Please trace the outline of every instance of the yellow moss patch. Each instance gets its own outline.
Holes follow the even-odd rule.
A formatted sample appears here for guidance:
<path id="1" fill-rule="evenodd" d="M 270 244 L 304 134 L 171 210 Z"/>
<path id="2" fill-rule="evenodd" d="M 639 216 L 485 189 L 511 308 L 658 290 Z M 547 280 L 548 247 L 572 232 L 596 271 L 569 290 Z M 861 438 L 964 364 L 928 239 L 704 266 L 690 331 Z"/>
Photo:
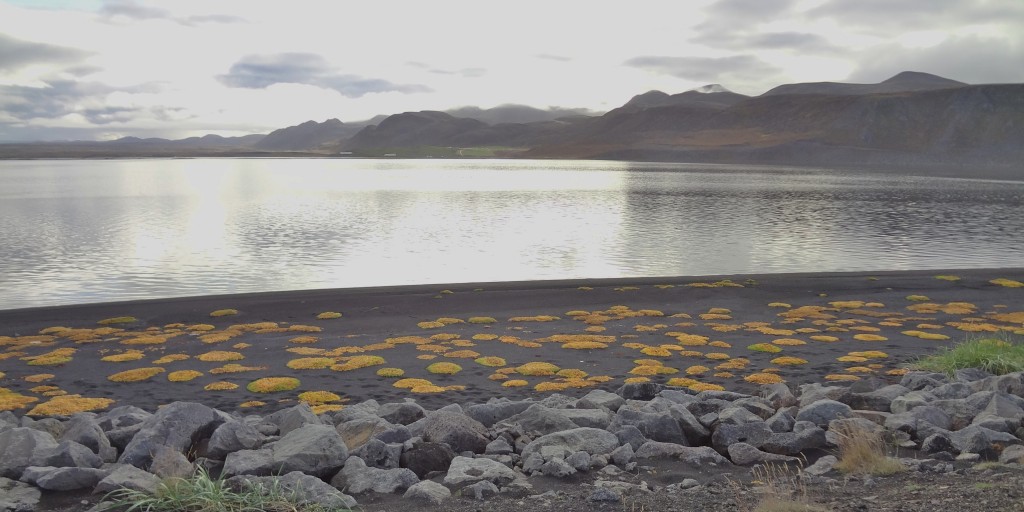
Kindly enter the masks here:
<path id="1" fill-rule="evenodd" d="M 319 404 L 317 405 L 311 405 L 311 409 L 314 414 L 318 415 L 323 414 L 329 412 L 334 412 L 343 410 L 344 406 L 340 404 Z"/>
<path id="2" fill-rule="evenodd" d="M 772 373 L 755 373 L 744 377 L 744 381 L 757 384 L 771 384 L 784 382 L 784 379 L 777 375 Z"/>
<path id="3" fill-rule="evenodd" d="M 439 328 L 444 327 L 444 323 L 433 321 L 425 321 L 417 323 L 417 326 L 422 329 L 428 329 Z"/>
<path id="4" fill-rule="evenodd" d="M 52 391 L 55 391 L 60 389 L 59 387 L 50 385 L 42 385 L 36 386 L 29 390 L 34 393 L 41 394 Z"/>
<path id="5" fill-rule="evenodd" d="M 325 349 L 318 348 L 304 347 L 291 347 L 286 349 L 287 352 L 305 356 L 317 356 L 322 355 L 327 352 Z"/>
<path id="6" fill-rule="evenodd" d="M 635 375 L 651 376 L 656 375 L 668 375 L 678 373 L 679 369 L 662 366 L 641 365 L 632 369 L 629 373 Z"/>
<path id="7" fill-rule="evenodd" d="M 702 346 L 708 344 L 709 338 L 705 336 L 681 333 L 677 333 L 675 337 L 679 344 L 685 346 Z"/>
<path id="8" fill-rule="evenodd" d="M 30 416 L 68 416 L 83 412 L 95 411 L 105 409 L 115 402 L 115 400 L 106 398 L 87 398 L 77 395 L 66 395 L 54 397 L 46 402 L 37 405 L 26 414 Z M 1 401 L 3 395 L 0 395 Z"/>
<path id="9" fill-rule="evenodd" d="M 908 295 L 907 297 L 906 295 L 906 300 L 914 302 L 926 302 L 930 300 L 927 296 L 921 295 Z"/>
<path id="10" fill-rule="evenodd" d="M 695 288 L 711 288 L 734 287 L 744 287 L 742 284 L 735 283 L 730 280 L 729 279 L 713 282 L 698 282 L 686 284 L 685 286 Z"/>
<path id="11" fill-rule="evenodd" d="M 852 356 L 863 357 L 869 359 L 876 359 L 887 358 L 888 354 L 884 352 L 880 351 L 860 351 L 858 352 L 851 352 L 848 354 Z"/>
<path id="12" fill-rule="evenodd" d="M 688 375 L 700 375 L 706 373 L 711 370 L 708 367 L 700 365 L 694 365 L 689 367 L 684 371 Z"/>
<path id="13" fill-rule="evenodd" d="M 51 379 L 56 376 L 53 374 L 36 374 L 34 375 L 30 375 L 23 378 L 26 382 L 35 383 L 43 382 Z"/>
<path id="14" fill-rule="evenodd" d="M 483 341 L 489 341 L 497 339 L 499 335 L 487 333 L 477 334 L 472 336 L 472 340 Z"/>
<path id="15" fill-rule="evenodd" d="M 885 341 L 889 339 L 881 335 L 869 334 L 857 334 L 853 336 L 854 339 L 862 341 L 872 341 L 870 342 L 879 341 Z"/>
<path id="16" fill-rule="evenodd" d="M 690 390 L 698 392 L 705 391 L 724 391 L 724 386 L 708 383 L 698 382 L 687 386 Z"/>
<path id="17" fill-rule="evenodd" d="M 197 356 L 197 359 L 204 362 L 218 362 L 235 361 L 245 359 L 244 355 L 238 352 L 226 351 L 211 351 Z"/>
<path id="18" fill-rule="evenodd" d="M 901 368 L 897 369 L 893 369 L 886 372 L 887 375 L 896 376 L 902 376 L 907 374 L 911 371 L 910 370 L 906 368 Z"/>
<path id="19" fill-rule="evenodd" d="M 712 352 L 714 353 L 709 353 L 705 354 L 706 358 L 714 360 L 727 360 L 731 358 L 728 354 L 722 353 L 718 353 Z"/>
<path id="20" fill-rule="evenodd" d="M 145 355 L 143 352 L 135 350 L 130 350 L 122 353 L 109 355 L 101 358 L 102 361 L 113 362 L 122 362 L 141 360 Z"/>
<path id="21" fill-rule="evenodd" d="M 546 362 L 530 362 L 515 368 L 516 372 L 522 375 L 533 376 L 546 376 L 553 375 L 561 369 L 553 364 Z"/>
<path id="22" fill-rule="evenodd" d="M 560 318 L 556 316 L 544 315 L 538 315 L 536 316 L 524 316 L 512 317 L 507 321 L 514 322 L 547 322 L 556 321 L 560 319 Z"/>
<path id="23" fill-rule="evenodd" d="M 203 375 L 203 373 L 198 371 L 192 370 L 181 370 L 179 371 L 174 371 L 169 373 L 167 377 L 169 382 L 185 382 L 190 381 Z"/>
<path id="24" fill-rule="evenodd" d="M 834 336 L 820 335 L 813 335 L 808 338 L 815 341 L 824 342 L 835 342 L 839 341 L 839 338 Z"/>
<path id="25" fill-rule="evenodd" d="M 164 368 L 158 367 L 148 367 L 146 368 L 140 368 L 116 373 L 107 377 L 107 379 L 113 382 L 135 382 L 144 381 L 166 371 Z"/>
<path id="26" fill-rule="evenodd" d="M 326 311 L 328 312 L 323 312 L 319 313 L 315 318 L 323 320 L 331 319 L 335 319 L 339 318 L 343 316 L 341 312 Z"/>
<path id="27" fill-rule="evenodd" d="M 624 379 L 625 384 L 626 383 L 641 383 L 650 382 L 650 378 L 648 377 L 638 376 L 640 377 L 631 377 Z"/>
<path id="28" fill-rule="evenodd" d="M 332 358 L 318 357 L 309 357 L 305 358 L 298 358 L 290 360 L 286 364 L 287 367 L 293 369 L 322 369 L 329 368 L 336 363 L 336 360 Z"/>
<path id="29" fill-rule="evenodd" d="M 120 316 L 118 317 L 107 318 L 96 322 L 100 325 L 110 325 L 132 323 L 138 322 L 137 318 L 130 316 Z"/>
<path id="30" fill-rule="evenodd" d="M 62 365 L 72 361 L 72 356 L 77 350 L 73 348 L 60 348 L 37 356 L 21 357 L 22 360 L 28 361 L 27 365 L 36 366 L 51 366 Z"/>
<path id="31" fill-rule="evenodd" d="M 646 346 L 639 351 L 642 353 L 649 356 L 662 357 L 667 357 L 671 356 L 671 352 L 667 349 L 660 347 L 656 347 Z"/>
<path id="32" fill-rule="evenodd" d="M 700 319 L 708 321 L 711 320 L 731 320 L 733 316 L 726 314 L 721 314 L 705 313 L 699 315 Z"/>
<path id="33" fill-rule="evenodd" d="M 771 360 L 772 364 L 783 366 L 800 365 L 809 363 L 805 359 L 788 356 L 783 356 Z"/>
<path id="34" fill-rule="evenodd" d="M 443 353 L 444 357 L 452 358 L 476 359 L 481 355 L 479 353 L 472 350 L 460 350 Z"/>
<path id="35" fill-rule="evenodd" d="M 874 371 L 874 370 L 868 367 L 860 366 L 851 367 L 846 369 L 847 372 L 852 373 L 870 373 Z"/>
<path id="36" fill-rule="evenodd" d="M 857 381 L 861 378 L 855 375 L 845 374 L 829 374 L 824 377 L 825 380 L 830 381 Z"/>
<path id="37" fill-rule="evenodd" d="M 528 386 L 529 383 L 524 380 L 515 379 L 511 380 L 507 380 L 501 384 L 504 387 L 523 387 Z"/>
<path id="38" fill-rule="evenodd" d="M 772 341 L 773 344 L 783 346 L 795 346 L 806 345 L 805 341 L 793 338 L 781 338 Z"/>
<path id="39" fill-rule="evenodd" d="M 221 310 L 216 310 L 210 313 L 209 316 L 214 317 L 219 317 L 237 315 L 238 311 L 235 309 L 219 309 Z"/>
<path id="40" fill-rule="evenodd" d="M 828 304 L 834 308 L 841 309 L 853 309 L 863 307 L 865 303 L 862 301 L 851 300 L 853 301 L 833 301 Z"/>
<path id="41" fill-rule="evenodd" d="M 251 371 L 258 371 L 267 369 L 266 367 L 254 366 L 245 366 L 235 363 L 230 363 L 220 367 L 209 370 L 209 373 L 216 374 L 220 374 L 237 373 Z"/>
<path id="42" fill-rule="evenodd" d="M 331 370 L 338 371 L 348 371 L 366 367 L 382 365 L 386 363 L 385 359 L 379 356 L 371 355 L 359 355 L 357 356 L 353 356 L 343 363 L 330 366 Z"/>
<path id="43" fill-rule="evenodd" d="M 462 371 L 462 367 L 457 364 L 449 362 L 438 362 L 432 364 L 427 367 L 427 371 L 433 374 L 443 374 L 452 375 Z"/>
<path id="44" fill-rule="evenodd" d="M 36 397 L 28 396 L 13 392 L 5 388 L 0 388 L 0 411 L 7 411 L 19 409 L 27 407 L 31 404 L 40 400 Z"/>
<path id="45" fill-rule="evenodd" d="M 860 356 L 847 355 L 845 356 L 841 356 L 835 359 L 841 362 L 850 362 L 857 363 L 866 362 L 867 358 Z"/>
<path id="46" fill-rule="evenodd" d="M 505 359 L 500 357 L 494 356 L 486 356 L 484 357 L 480 357 L 474 360 L 475 362 L 484 366 L 491 367 L 502 367 L 507 364 Z"/>
<path id="47" fill-rule="evenodd" d="M 1005 287 L 1014 288 L 1019 288 L 1024 287 L 1024 283 L 1014 280 L 1003 278 L 998 278 L 988 281 L 992 284 Z"/>
<path id="48" fill-rule="evenodd" d="M 252 408 L 261 407 L 266 405 L 266 403 L 261 401 L 245 401 L 238 406 L 241 408 Z"/>
<path id="49" fill-rule="evenodd" d="M 403 389 L 411 389 L 418 386 L 428 386 L 433 384 L 426 379 L 412 378 L 405 378 L 397 381 L 392 384 L 393 387 Z"/>
<path id="50" fill-rule="evenodd" d="M 298 395 L 299 401 L 304 402 L 312 406 L 324 404 L 324 403 L 335 402 L 341 400 L 341 396 L 329 391 L 306 391 Z"/>
<path id="51" fill-rule="evenodd" d="M 288 340 L 290 343 L 301 344 L 310 344 L 318 342 L 319 338 L 315 336 L 308 335 L 299 336 L 293 337 Z"/>
<path id="52" fill-rule="evenodd" d="M 432 354 L 424 354 L 416 356 L 417 359 L 424 360 L 432 360 L 437 358 L 437 356 Z"/>
<path id="53" fill-rule="evenodd" d="M 948 281 L 959 281 L 962 279 L 958 276 L 954 275 L 938 275 L 934 277 L 936 279 Z"/>
<path id="54" fill-rule="evenodd" d="M 240 350 L 252 347 L 252 345 L 248 343 L 241 342 L 233 345 L 232 346 L 233 349 Z"/>
<path id="55" fill-rule="evenodd" d="M 237 389 L 239 386 L 233 383 L 225 381 L 218 381 L 205 385 L 203 390 L 212 391 L 224 391 Z"/>
<path id="56" fill-rule="evenodd" d="M 677 377 L 669 379 L 665 384 L 669 386 L 680 387 L 687 387 L 694 384 L 700 382 L 694 379 L 682 377 Z"/>
<path id="57" fill-rule="evenodd" d="M 470 317 L 467 321 L 471 324 L 490 324 L 498 322 L 495 318 L 486 316 L 476 316 L 474 317 Z"/>
<path id="58" fill-rule="evenodd" d="M 772 353 L 777 353 L 782 351 L 782 349 L 775 345 L 767 343 L 759 343 L 757 344 L 750 345 L 746 348 L 753 351 L 761 352 Z"/>
<path id="59" fill-rule="evenodd" d="M 708 346 L 719 348 L 731 348 L 731 344 L 721 341 L 713 341 L 708 344 Z"/>
<path id="60" fill-rule="evenodd" d="M 377 370 L 376 374 L 379 376 L 389 378 L 395 378 L 404 376 L 405 372 L 402 368 L 382 368 Z"/>
<path id="61" fill-rule="evenodd" d="M 300 383 L 299 379 L 288 377 L 265 377 L 250 382 L 246 387 L 247 390 L 254 393 L 269 393 L 286 391 L 290 391 L 299 387 Z"/>

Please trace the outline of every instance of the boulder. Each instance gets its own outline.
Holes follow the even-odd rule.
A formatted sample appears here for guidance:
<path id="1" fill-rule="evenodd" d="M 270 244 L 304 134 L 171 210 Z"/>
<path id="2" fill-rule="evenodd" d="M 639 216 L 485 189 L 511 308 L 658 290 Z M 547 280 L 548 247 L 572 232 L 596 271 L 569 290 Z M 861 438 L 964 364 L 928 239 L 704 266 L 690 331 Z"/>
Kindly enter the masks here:
<path id="1" fill-rule="evenodd" d="M 105 494 L 118 489 L 128 489 L 153 494 L 157 491 L 161 483 L 161 479 L 155 475 L 130 465 L 124 464 L 120 464 L 96 485 L 94 493 L 101 494 Z"/>
<path id="2" fill-rule="evenodd" d="M 729 446 L 738 443 L 743 443 L 751 445 L 756 448 L 760 447 L 766 441 L 774 434 L 764 421 L 753 422 L 737 425 L 723 424 L 719 425 L 712 435 L 712 446 L 721 453 L 726 453 Z"/>
<path id="3" fill-rule="evenodd" d="M 528 401 L 510 401 L 496 402 L 498 401 L 484 404 L 478 404 L 470 406 L 466 409 L 466 414 L 471 418 L 479 422 L 488 428 L 500 421 L 520 413 L 524 411 L 535 403 Z"/>
<path id="4" fill-rule="evenodd" d="M 350 510 L 357 506 L 356 500 L 329 485 L 318 478 L 296 471 L 280 476 L 264 476 L 240 475 L 229 478 L 225 481 L 231 488 L 239 492 L 256 489 L 276 489 L 282 493 L 291 497 L 301 508 L 312 506 L 330 510 L 341 509 Z"/>
<path id="5" fill-rule="evenodd" d="M 362 418 L 379 418 L 377 413 L 381 405 L 375 400 L 371 399 L 352 405 L 346 405 L 344 409 L 336 412 L 333 418 L 335 425 L 339 425 L 352 420 Z"/>
<path id="6" fill-rule="evenodd" d="M 620 395 L 603 390 L 592 390 L 583 397 L 582 400 L 586 400 L 614 412 L 625 403 L 625 399 Z"/>
<path id="7" fill-rule="evenodd" d="M 891 412 L 890 406 L 893 400 L 909 392 L 909 388 L 897 384 L 882 387 L 876 390 L 864 393 L 852 393 L 848 398 L 846 402 L 851 408 L 861 410 L 868 410 L 884 412 Z"/>
<path id="8" fill-rule="evenodd" d="M 754 446 L 744 442 L 739 442 L 728 445 L 727 450 L 729 457 L 734 465 L 745 466 L 768 462 L 794 462 L 800 460 L 795 457 L 774 454 L 761 451 Z"/>
<path id="9" fill-rule="evenodd" d="M 570 428 L 582 427 L 589 427 L 602 429 L 606 429 L 610 424 L 612 416 L 604 408 L 599 409 L 564 409 L 559 411 L 575 425 Z"/>
<path id="10" fill-rule="evenodd" d="M 429 480 L 424 480 L 410 487 L 403 496 L 403 498 L 428 504 L 434 506 L 439 506 L 446 500 L 451 497 L 451 491 L 443 485 Z"/>
<path id="11" fill-rule="evenodd" d="M 844 401 L 850 392 L 848 388 L 843 386 L 826 386 L 819 383 L 801 384 L 798 389 L 798 404 L 801 408 L 822 400 Z"/>
<path id="12" fill-rule="evenodd" d="M 64 468 L 29 466 L 25 471 L 21 480 L 32 484 L 44 490 L 55 491 L 70 491 L 84 489 L 92 489 L 103 479 L 109 475 L 109 471 L 103 469 L 70 467 Z"/>
<path id="13" fill-rule="evenodd" d="M 552 409 L 539 404 L 534 404 L 522 412 L 502 421 L 499 425 L 510 424 L 517 424 L 521 426 L 524 431 L 543 435 L 579 427 L 564 413 L 562 409 Z"/>
<path id="14" fill-rule="evenodd" d="M 572 454 L 564 460 L 577 471 L 582 472 L 587 471 L 591 468 L 592 458 L 587 452 L 579 451 Z"/>
<path id="15" fill-rule="evenodd" d="M 648 440 L 638 428 L 632 425 L 628 425 L 614 432 L 620 445 L 630 445 L 634 451 L 640 447 L 644 443 Z"/>
<path id="16" fill-rule="evenodd" d="M 823 399 L 810 404 L 801 406 L 796 417 L 796 421 L 810 421 L 820 427 L 826 427 L 831 420 L 852 416 L 852 409 L 846 404 L 833 400 Z"/>
<path id="17" fill-rule="evenodd" d="M 423 407 L 413 402 L 399 402 L 395 403 L 386 403 L 380 406 L 377 412 L 378 416 L 393 424 L 400 425 L 407 425 L 425 417 L 426 413 Z"/>
<path id="18" fill-rule="evenodd" d="M 40 500 L 41 496 L 40 490 L 27 484 L 6 478 L 0 476 L 0 511 L 11 512 L 31 512 L 35 510 Z"/>
<path id="19" fill-rule="evenodd" d="M 490 455 L 508 455 L 514 453 L 514 449 L 504 437 L 499 437 L 488 444 L 485 448 L 484 453 Z"/>
<path id="20" fill-rule="evenodd" d="M 62 441 L 73 441 L 88 448 L 106 462 L 113 462 L 117 457 L 117 449 L 113 447 L 109 439 L 101 427 L 95 416 L 87 413 L 82 413 L 72 416 L 66 424 L 63 432 L 57 440 Z"/>
<path id="21" fill-rule="evenodd" d="M 668 411 L 672 418 L 679 424 L 684 436 L 690 444 L 701 444 L 705 443 L 710 439 L 711 433 L 690 410 L 681 405 L 675 405 L 670 407 Z"/>
<path id="22" fill-rule="evenodd" d="M 31 466 L 74 467 L 100 468 L 104 461 L 91 450 L 83 445 L 73 441 L 63 441 L 52 447 L 38 450 L 32 455 Z"/>
<path id="23" fill-rule="evenodd" d="M 641 383 L 626 383 L 615 392 L 621 397 L 627 400 L 640 400 L 649 401 L 653 399 L 664 387 L 660 384 L 652 382 L 645 382 Z"/>
<path id="24" fill-rule="evenodd" d="M 423 428 L 423 438 L 427 441 L 447 444 L 457 453 L 469 451 L 476 453 L 482 453 L 486 447 L 488 440 L 486 436 L 487 430 L 481 423 L 461 413 L 442 411 L 438 410 L 425 417 Z"/>
<path id="25" fill-rule="evenodd" d="M 407 489 L 420 481 L 417 475 L 408 468 L 383 469 L 368 467 L 361 458 L 349 457 L 341 471 L 331 481 L 332 486 L 342 488 L 351 493 L 358 494 L 369 492 L 388 494 Z"/>
<path id="26" fill-rule="evenodd" d="M 903 376 L 899 384 L 913 391 L 931 389 L 943 385 L 947 380 L 946 376 L 940 373 L 916 372 L 910 372 Z"/>
<path id="27" fill-rule="evenodd" d="M 524 447 L 522 454 L 524 459 L 535 453 L 539 453 L 543 447 L 554 446 L 561 448 L 571 453 L 583 450 L 591 455 L 609 454 L 619 446 L 617 436 L 606 430 L 584 427 L 549 434 L 536 439 Z"/>
<path id="28" fill-rule="evenodd" d="M 491 496 L 497 495 L 499 492 L 499 488 L 494 484 L 488 481 L 480 481 L 467 486 L 462 491 L 461 495 L 472 495 L 477 500 L 483 500 Z"/>
<path id="29" fill-rule="evenodd" d="M 797 455 L 807 450 L 823 448 L 827 445 L 826 433 L 823 429 L 816 427 L 803 429 L 798 432 L 774 433 L 765 441 L 761 444 L 760 449 L 767 452 L 782 455 Z"/>
<path id="30" fill-rule="evenodd" d="M 336 429 L 349 450 L 354 450 L 365 444 L 371 439 L 393 428 L 393 425 L 381 418 L 365 413 L 352 419 L 337 424 Z"/>
<path id="31" fill-rule="evenodd" d="M 516 479 L 516 474 L 513 470 L 498 462 L 483 458 L 472 458 L 459 456 L 454 458 L 444 479 L 444 484 L 456 486 L 474 483 L 480 481 L 488 481 L 500 486 L 510 483 Z"/>
<path id="32" fill-rule="evenodd" d="M 544 475 L 558 478 L 562 478 L 570 476 L 576 473 L 576 469 L 562 458 L 552 458 L 546 462 L 541 466 L 540 471 Z"/>
<path id="33" fill-rule="evenodd" d="M 646 438 L 656 441 L 687 445 L 688 441 L 680 426 L 679 422 L 674 419 L 671 413 L 665 412 L 643 412 L 623 407 L 616 414 L 607 428 L 612 431 L 616 431 L 628 425 L 636 426 Z"/>
<path id="34" fill-rule="evenodd" d="M 226 458 L 223 470 L 224 476 L 243 475 L 254 475 L 261 476 L 299 471 L 306 474 L 326 478 L 342 467 L 348 457 L 348 451 L 341 437 L 335 429 L 327 425 L 306 425 L 295 430 L 261 450 L 243 450 L 231 453 Z"/>
<path id="35" fill-rule="evenodd" d="M 798 401 L 787 384 L 783 383 L 774 383 L 760 386 L 761 394 L 776 410 L 785 407 L 797 405 Z"/>
<path id="36" fill-rule="evenodd" d="M 813 464 L 803 469 L 803 473 L 809 474 L 813 476 L 821 476 L 833 470 L 838 461 L 837 457 L 830 455 L 825 455 L 820 458 Z"/>
<path id="37" fill-rule="evenodd" d="M 636 459 L 667 458 L 678 458 L 686 464 L 693 466 L 699 466 L 703 464 L 729 464 L 729 461 L 710 447 L 690 447 L 669 443 L 650 441 L 640 447 L 635 453 Z"/>
<path id="38" fill-rule="evenodd" d="M 788 410 L 784 409 L 780 409 L 772 416 L 765 420 L 765 424 L 774 432 L 779 433 L 788 432 L 792 431 L 796 420 Z"/>
<path id="39" fill-rule="evenodd" d="M 312 410 L 308 403 L 303 402 L 292 407 L 275 412 L 265 417 L 265 421 L 277 425 L 279 429 L 279 435 L 283 436 L 293 431 L 306 425 L 322 425 L 323 423 Z"/>
<path id="40" fill-rule="evenodd" d="M 1024 461 L 1024 445 L 1012 445 L 1006 447 L 999 455 L 999 462 L 1005 464 L 1015 463 L 1018 464 Z"/>
<path id="41" fill-rule="evenodd" d="M 984 457 L 995 458 L 1002 449 L 1009 445 L 1021 444 L 1021 440 L 1011 434 L 1000 432 L 977 426 L 968 426 L 961 430 L 950 433 L 950 439 L 957 451 L 980 454 Z"/>
<path id="42" fill-rule="evenodd" d="M 890 404 L 890 411 L 893 413 L 901 413 L 906 412 L 915 407 L 930 405 L 935 405 L 936 398 L 931 392 L 919 390 L 917 391 L 912 391 L 898 397 L 894 398 Z"/>
<path id="43" fill-rule="evenodd" d="M 400 466 L 411 470 L 420 478 L 425 478 L 429 473 L 437 471 L 447 471 L 452 461 L 456 457 L 456 453 L 446 444 L 424 442 L 403 453 L 400 457 Z"/>
<path id="44" fill-rule="evenodd" d="M 179 478 L 185 479 L 191 477 L 195 470 L 193 464 L 181 453 L 169 447 L 160 446 L 154 454 L 149 469 L 150 472 L 162 479 Z"/>
<path id="45" fill-rule="evenodd" d="M 399 467 L 402 450 L 402 444 L 388 444 L 376 439 L 371 439 L 370 441 L 351 453 L 360 458 L 371 468 L 386 469 L 394 469 Z"/>
<path id="46" fill-rule="evenodd" d="M 717 422 L 718 425 L 740 425 L 750 423 L 762 423 L 764 420 L 756 414 L 743 407 L 737 406 L 729 406 L 719 411 Z"/>
<path id="47" fill-rule="evenodd" d="M 241 450 L 253 450 L 261 447 L 266 438 L 256 427 L 246 422 L 230 421 L 219 426 L 213 433 L 208 443 L 206 455 L 210 459 L 222 460 L 230 453 Z"/>
<path id="48" fill-rule="evenodd" d="M 613 463 L 619 466 L 624 466 L 635 461 L 635 452 L 630 444 L 624 444 L 610 453 L 609 457 Z"/>
<path id="49" fill-rule="evenodd" d="M 161 408 L 154 414 L 143 421 L 139 430 L 125 448 L 119 459 L 121 463 L 130 464 L 146 470 L 152 461 L 152 457 L 159 447 L 165 446 L 184 454 L 201 440 L 210 436 L 216 428 L 230 418 L 222 413 L 205 405 L 191 402 L 174 402 Z"/>
<path id="50" fill-rule="evenodd" d="M 17 480 L 21 478 L 23 471 L 30 466 L 36 453 L 57 448 L 58 444 L 50 434 L 38 430 L 25 427 L 16 427 L 0 433 L 0 477 Z"/>

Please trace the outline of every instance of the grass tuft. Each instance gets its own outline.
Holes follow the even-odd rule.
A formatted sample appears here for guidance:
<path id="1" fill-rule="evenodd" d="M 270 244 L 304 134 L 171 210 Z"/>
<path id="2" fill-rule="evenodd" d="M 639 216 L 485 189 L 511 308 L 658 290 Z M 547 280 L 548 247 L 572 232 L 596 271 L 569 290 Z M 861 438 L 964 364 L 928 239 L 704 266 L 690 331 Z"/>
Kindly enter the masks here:
<path id="1" fill-rule="evenodd" d="M 838 435 L 839 460 L 835 467 L 843 473 L 850 474 L 881 476 L 890 475 L 905 471 L 906 467 L 897 460 L 886 455 L 884 439 L 881 432 L 868 430 L 856 425 L 845 425 L 834 430 Z"/>
<path id="2" fill-rule="evenodd" d="M 922 358 L 913 365 L 915 369 L 945 373 L 951 376 L 956 370 L 970 368 L 979 368 L 995 375 L 1001 375 L 1024 370 L 1024 344 L 1016 343 L 1007 338 L 986 337 L 982 338 L 971 339 L 949 348 L 943 348 L 936 354 Z"/>

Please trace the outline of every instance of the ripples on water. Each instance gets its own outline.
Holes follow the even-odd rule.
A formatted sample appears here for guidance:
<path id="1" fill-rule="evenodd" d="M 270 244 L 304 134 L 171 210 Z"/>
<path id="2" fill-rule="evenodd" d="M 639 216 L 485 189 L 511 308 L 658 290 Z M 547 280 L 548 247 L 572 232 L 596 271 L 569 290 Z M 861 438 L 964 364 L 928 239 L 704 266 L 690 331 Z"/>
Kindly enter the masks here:
<path id="1" fill-rule="evenodd" d="M 1024 183 L 862 174 L 820 170 L 728 166 L 566 161 L 433 161 L 199 159 L 179 160 L 5 161 L 0 169 L 0 309 L 84 302 L 258 291 L 426 283 L 601 277 L 1020 266 L 1024 239 Z"/>

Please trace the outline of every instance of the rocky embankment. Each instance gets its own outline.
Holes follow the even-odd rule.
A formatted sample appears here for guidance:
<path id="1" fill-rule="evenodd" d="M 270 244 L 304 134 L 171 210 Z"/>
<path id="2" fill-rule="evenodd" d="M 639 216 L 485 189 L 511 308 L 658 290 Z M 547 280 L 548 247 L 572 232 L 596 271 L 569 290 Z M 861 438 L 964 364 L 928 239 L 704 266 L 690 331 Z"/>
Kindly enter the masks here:
<path id="1" fill-rule="evenodd" d="M 400 494 L 422 509 L 466 499 L 490 499 L 497 494 L 517 498 L 540 494 L 533 484 L 557 478 L 580 482 L 585 475 L 589 502 L 619 502 L 632 493 L 693 493 L 722 473 L 770 462 L 804 465 L 798 476 L 808 483 L 825 482 L 836 476 L 834 452 L 842 432 L 880 432 L 914 457 L 898 459 L 911 471 L 952 474 L 960 461 L 996 460 L 1017 463 L 1024 454 L 1024 372 L 994 377 L 978 370 L 963 370 L 951 378 L 939 374 L 909 373 L 897 385 L 869 379 L 846 386 L 807 384 L 794 392 L 784 384 L 764 385 L 758 396 L 722 391 L 691 392 L 650 383 L 627 384 L 614 393 L 597 389 L 578 399 L 556 394 L 534 401 L 495 399 L 483 404 L 450 405 L 430 412 L 413 402 L 379 404 L 371 400 L 318 416 L 303 404 L 265 416 L 233 416 L 198 403 L 174 402 L 152 413 L 126 405 L 101 414 L 82 413 L 66 419 L 18 417 L 9 412 L 0 413 L 0 510 L 36 510 L 43 492 L 92 491 L 100 494 L 124 487 L 153 493 L 165 478 L 190 476 L 200 467 L 241 489 L 244 482 L 276 482 L 306 501 L 330 507 L 351 507 L 384 494 Z M 627 479 L 653 463 L 694 476 L 671 482 Z"/>

